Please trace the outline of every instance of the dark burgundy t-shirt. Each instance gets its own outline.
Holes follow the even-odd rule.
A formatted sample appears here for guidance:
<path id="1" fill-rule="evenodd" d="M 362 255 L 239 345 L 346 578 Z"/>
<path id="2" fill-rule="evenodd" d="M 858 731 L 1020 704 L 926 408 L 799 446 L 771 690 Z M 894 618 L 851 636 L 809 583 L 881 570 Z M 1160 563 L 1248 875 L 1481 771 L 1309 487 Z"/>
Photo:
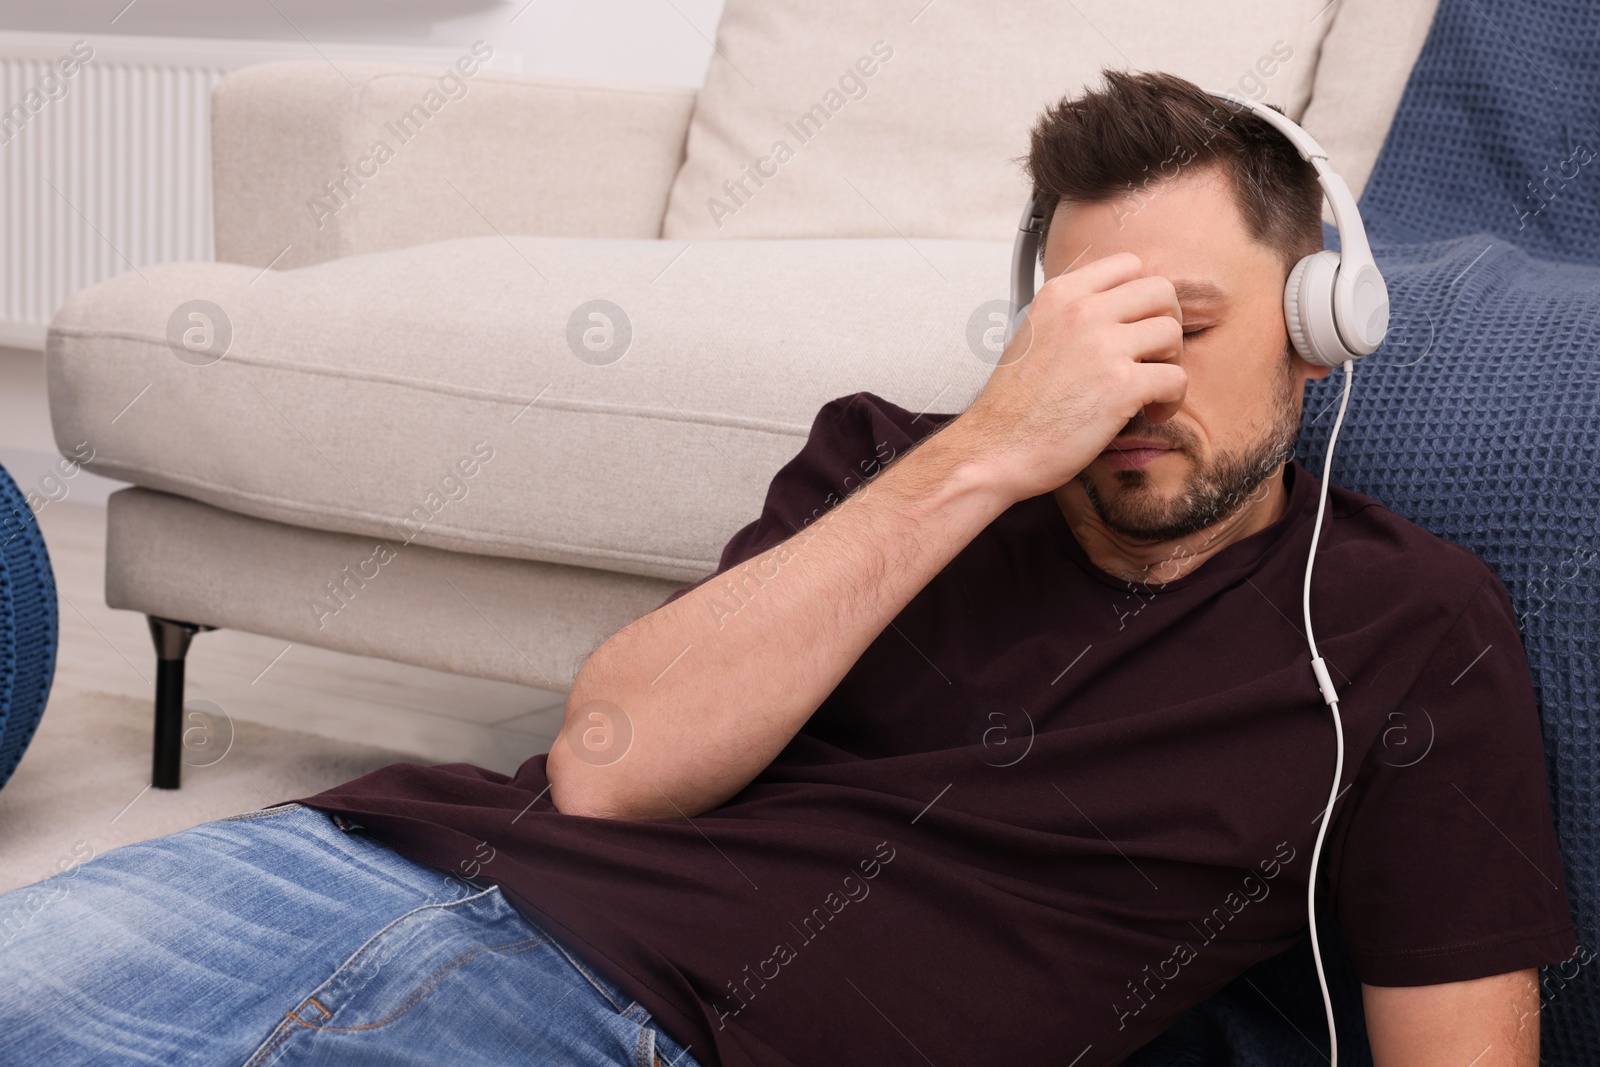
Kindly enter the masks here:
<path id="1" fill-rule="evenodd" d="M 1334 766 L 1334 727 L 1311 670 L 1300 605 L 1319 483 L 1295 460 L 1284 471 L 1290 506 L 1281 518 L 1168 585 L 1132 585 L 1092 565 L 1050 493 L 1016 503 L 975 538 L 894 618 L 775 761 L 727 804 L 691 819 L 603 820 L 558 814 L 548 798 L 544 754 L 528 759 L 513 778 L 466 764 L 395 764 L 303 801 L 352 818 L 402 853 L 441 870 L 497 881 L 516 906 L 636 997 L 704 1065 L 1115 1063 L 1246 968 L 1287 948 L 1304 933 L 1307 867 Z M 1443 983 L 1563 961 L 1577 951 L 1548 804 L 1539 719 L 1509 596 L 1488 565 L 1362 495 L 1332 486 L 1313 581 L 1313 629 L 1340 696 L 1347 750 L 1344 790 L 1324 849 L 1322 880 L 1362 980 L 1379 986 Z M 868 392 L 825 404 L 802 450 L 773 478 L 762 515 L 727 543 L 717 575 L 790 537 L 955 415 L 915 415 Z"/>

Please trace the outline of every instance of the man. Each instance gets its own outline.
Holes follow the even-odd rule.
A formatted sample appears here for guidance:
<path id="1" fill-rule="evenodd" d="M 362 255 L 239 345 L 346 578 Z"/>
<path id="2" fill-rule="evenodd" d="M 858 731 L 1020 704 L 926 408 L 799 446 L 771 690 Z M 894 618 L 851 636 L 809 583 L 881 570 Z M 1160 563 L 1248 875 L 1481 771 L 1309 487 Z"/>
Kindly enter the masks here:
<path id="1" fill-rule="evenodd" d="M 228 1011 L 239 1059 L 390 1063 L 447 1033 L 453 1062 L 808 1064 L 1117 1063 L 1218 987 L 1302 936 L 1311 851 L 1334 768 L 1335 729 L 1312 676 L 1299 607 L 1319 485 L 1291 456 L 1307 379 L 1325 376 L 1289 347 L 1280 302 L 1289 266 L 1321 246 L 1320 197 L 1310 168 L 1276 132 L 1170 75 L 1105 72 L 1106 87 L 1048 110 L 1034 130 L 1027 168 L 1047 210 L 1043 287 L 980 395 L 959 415 L 918 415 L 867 392 L 824 404 L 803 449 L 773 479 L 762 514 L 728 542 L 717 570 L 604 641 L 578 672 L 555 746 L 508 777 L 471 766 L 397 764 L 311 798 L 107 854 L 41 923 L 67 954 L 153 982 L 152 962 L 194 951 L 213 916 L 250 976 L 197 1006 L 153 992 L 138 1012 L 116 999 L 116 1025 L 143 1033 Z M 1311 592 L 1316 638 L 1340 692 L 1347 763 L 1318 877 L 1358 969 L 1377 1064 L 1530 1065 L 1537 1062 L 1536 966 L 1568 959 L 1576 949 L 1549 812 L 1532 686 L 1506 592 L 1487 565 L 1358 494 L 1332 487 Z M 63 1049 L 110 993 L 85 972 L 65 981 L 36 961 L 0 1002 Z M 135 919 L 129 881 L 156 893 L 129 853 L 192 896 L 178 930 L 154 929 L 171 904 Z M 557 1053 L 539 1050 L 569 1003 L 591 1013 Z M 560 960 L 569 958 L 568 986 L 519 974 L 518 959 Z M 206 875 L 250 863 L 255 879 Z M 462 922 L 431 933 L 447 910 Z"/>

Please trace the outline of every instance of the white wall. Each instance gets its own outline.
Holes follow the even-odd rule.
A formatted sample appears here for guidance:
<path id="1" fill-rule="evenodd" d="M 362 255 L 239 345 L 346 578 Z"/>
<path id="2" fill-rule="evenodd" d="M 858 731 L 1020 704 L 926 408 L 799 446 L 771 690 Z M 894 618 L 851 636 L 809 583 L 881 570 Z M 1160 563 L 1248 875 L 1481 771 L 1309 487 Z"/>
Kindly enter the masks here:
<path id="1" fill-rule="evenodd" d="M 115 34 L 351 43 L 456 46 L 483 38 L 497 49 L 522 55 L 524 73 L 636 84 L 691 87 L 702 86 L 723 0 L 271 0 L 111 0 L 0 0 L 0 29 L 65 32 L 91 39 Z"/>

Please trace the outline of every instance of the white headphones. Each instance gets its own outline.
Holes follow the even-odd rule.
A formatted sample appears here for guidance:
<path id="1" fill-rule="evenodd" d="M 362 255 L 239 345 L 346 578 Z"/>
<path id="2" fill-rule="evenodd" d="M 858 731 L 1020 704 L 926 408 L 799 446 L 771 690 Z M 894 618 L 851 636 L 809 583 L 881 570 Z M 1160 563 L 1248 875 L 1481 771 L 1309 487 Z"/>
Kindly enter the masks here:
<path id="1" fill-rule="evenodd" d="M 1305 160 L 1312 164 L 1332 211 L 1342 251 L 1322 250 L 1301 259 L 1287 276 L 1283 304 L 1288 335 L 1296 350 L 1308 363 L 1335 368 L 1376 350 L 1386 334 L 1390 315 L 1386 284 L 1373 259 L 1355 200 L 1343 179 L 1329 168 L 1325 151 L 1303 128 L 1276 110 L 1233 93 L 1213 91 L 1209 94 L 1244 108 L 1282 132 Z M 1011 321 L 1005 337 L 1008 341 L 1033 299 L 1035 270 L 1044 214 L 1031 196 L 1021 218 L 1012 256 Z"/>
<path id="2" fill-rule="evenodd" d="M 1318 653 L 1312 626 L 1310 603 L 1312 570 L 1326 504 L 1334 450 L 1350 397 L 1354 360 L 1375 350 L 1386 336 L 1389 314 L 1387 287 L 1373 259 L 1356 203 L 1344 180 L 1329 168 L 1325 151 L 1301 127 L 1277 111 L 1228 91 L 1209 94 L 1248 110 L 1282 132 L 1317 172 L 1318 181 L 1332 209 L 1342 251 L 1322 250 L 1300 259 L 1286 278 L 1283 305 L 1289 339 L 1307 363 L 1345 369 L 1342 398 L 1328 443 L 1305 577 L 1303 601 L 1305 634 L 1310 650 L 1312 672 L 1325 703 L 1330 707 L 1336 745 L 1334 776 L 1313 848 L 1306 903 L 1316 972 L 1323 997 L 1332 1064 L 1339 1061 L 1333 1008 L 1320 953 L 1315 911 L 1316 873 L 1333 806 L 1339 796 L 1344 763 L 1343 731 L 1337 693 L 1324 659 Z M 1007 342 L 1021 322 L 1034 295 L 1034 277 L 1043 220 L 1042 212 L 1031 196 L 1020 221 L 1012 256 L 1011 317 L 1006 334 Z"/>

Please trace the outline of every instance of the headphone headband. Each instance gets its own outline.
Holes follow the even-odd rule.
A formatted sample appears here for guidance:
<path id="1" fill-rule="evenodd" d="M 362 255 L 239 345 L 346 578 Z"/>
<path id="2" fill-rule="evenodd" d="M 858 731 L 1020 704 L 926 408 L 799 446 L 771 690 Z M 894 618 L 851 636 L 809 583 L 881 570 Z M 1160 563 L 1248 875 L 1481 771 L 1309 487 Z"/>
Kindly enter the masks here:
<path id="1" fill-rule="evenodd" d="M 1340 252 L 1325 250 L 1302 259 L 1291 272 L 1285 292 L 1286 323 L 1295 347 L 1308 362 L 1333 367 L 1376 350 L 1388 328 L 1388 297 L 1385 283 L 1375 263 L 1355 199 L 1344 180 L 1328 164 L 1327 153 L 1309 133 L 1278 110 L 1228 91 L 1210 91 L 1210 95 L 1254 114 L 1283 134 L 1315 171 L 1340 236 Z M 1021 217 L 1012 257 L 1012 319 L 1006 334 L 1008 341 L 1033 298 L 1035 262 L 1043 227 L 1043 214 L 1031 194 Z"/>

